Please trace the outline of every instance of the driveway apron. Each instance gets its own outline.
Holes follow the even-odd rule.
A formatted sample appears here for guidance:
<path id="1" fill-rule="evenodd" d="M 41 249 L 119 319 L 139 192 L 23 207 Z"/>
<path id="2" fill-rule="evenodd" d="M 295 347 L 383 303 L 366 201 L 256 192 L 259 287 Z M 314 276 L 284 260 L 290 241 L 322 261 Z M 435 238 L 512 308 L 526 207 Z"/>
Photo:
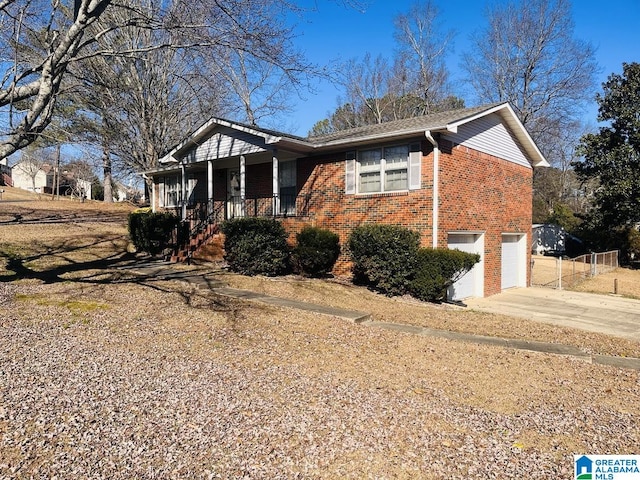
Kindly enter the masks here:
<path id="1" fill-rule="evenodd" d="M 519 317 L 541 322 L 611 335 L 633 340 L 640 341 L 640 301 L 611 295 L 601 295 L 533 287 L 531 288 L 513 288 L 496 295 L 485 298 L 475 298 L 464 300 L 468 307 L 475 310 Z"/>

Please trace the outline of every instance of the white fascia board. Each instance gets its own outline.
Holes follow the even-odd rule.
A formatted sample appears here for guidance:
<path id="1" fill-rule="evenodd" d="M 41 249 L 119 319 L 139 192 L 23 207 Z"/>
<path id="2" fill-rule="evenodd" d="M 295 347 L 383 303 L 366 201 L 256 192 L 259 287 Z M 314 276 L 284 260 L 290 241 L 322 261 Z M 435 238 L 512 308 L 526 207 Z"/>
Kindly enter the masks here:
<path id="1" fill-rule="evenodd" d="M 233 130 L 244 132 L 254 136 L 263 138 L 266 145 L 289 144 L 299 147 L 299 149 L 306 152 L 312 150 L 313 146 L 309 143 L 292 137 L 273 135 L 256 128 L 252 128 L 219 118 L 212 118 L 200 127 L 186 140 L 171 150 L 171 152 L 163 158 L 165 162 L 179 161 L 175 154 L 183 151 L 187 148 L 197 145 L 217 126 L 227 127 Z"/>
<path id="2" fill-rule="evenodd" d="M 449 124 L 446 127 L 448 131 L 453 131 L 450 129 L 455 129 L 459 126 L 490 114 L 497 113 L 503 117 L 507 125 L 513 132 L 531 160 L 532 167 L 549 167 L 549 164 L 517 116 L 509 103 L 505 102 L 478 113 L 474 115 Z"/>
<path id="3" fill-rule="evenodd" d="M 455 133 L 459 126 L 470 122 L 507 107 L 511 110 L 511 112 L 515 117 L 515 113 L 511 109 L 508 103 L 504 103 L 502 104 L 496 105 L 485 110 L 478 112 L 473 115 L 464 118 L 447 124 L 445 128 L 449 131 Z"/>
<path id="4" fill-rule="evenodd" d="M 185 147 L 197 144 L 199 139 L 204 136 L 214 127 L 219 124 L 220 124 L 220 120 L 216 118 L 212 118 L 200 127 L 194 132 L 185 140 L 175 147 L 167 156 L 175 158 L 175 153 L 182 151 Z"/>
<path id="5" fill-rule="evenodd" d="M 521 144 L 527 151 L 533 161 L 532 164 L 533 167 L 550 167 L 550 165 L 526 129 L 517 116 L 509 103 L 505 103 L 500 107 L 508 112 L 508 114 L 506 121 L 509 126 L 513 130 Z"/>
<path id="6" fill-rule="evenodd" d="M 238 124 L 228 121 L 220 119 L 216 119 L 216 122 L 218 125 L 225 126 L 231 129 L 240 131 L 264 138 L 266 144 L 270 144 L 277 143 L 282 137 L 269 134 L 257 129 Z"/>
<path id="7" fill-rule="evenodd" d="M 280 137 L 278 140 L 278 144 L 282 145 L 282 149 L 294 152 L 304 153 L 308 153 L 314 150 L 314 145 L 306 141 L 295 138 L 289 137 Z"/>
<path id="8" fill-rule="evenodd" d="M 180 172 L 181 167 L 177 163 L 173 163 L 168 164 L 160 165 L 155 169 L 147 170 L 141 173 L 142 176 L 147 175 L 152 177 L 159 174 Z"/>
<path id="9" fill-rule="evenodd" d="M 159 159 L 158 162 L 160 164 L 164 164 L 164 165 L 172 163 L 178 163 L 178 160 L 171 154 L 175 151 L 172 150 L 172 152 Z"/>

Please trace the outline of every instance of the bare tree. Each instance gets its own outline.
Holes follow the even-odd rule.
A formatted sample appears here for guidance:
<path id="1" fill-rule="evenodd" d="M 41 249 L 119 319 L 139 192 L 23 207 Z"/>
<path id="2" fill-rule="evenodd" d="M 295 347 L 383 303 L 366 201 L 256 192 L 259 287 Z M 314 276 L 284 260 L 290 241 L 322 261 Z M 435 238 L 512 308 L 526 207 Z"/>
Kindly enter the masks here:
<path id="1" fill-rule="evenodd" d="M 317 135 L 359 126 L 418 116 L 465 106 L 464 102 L 451 94 L 445 58 L 450 48 L 453 33 L 439 31 L 439 12 L 431 0 L 416 2 L 407 13 L 399 15 L 395 20 L 395 35 L 397 50 L 391 62 L 380 55 L 374 58 L 368 52 L 362 60 L 353 59 L 340 68 L 343 73 L 338 83 L 345 89 L 345 99 L 339 99 L 339 106 L 328 118 L 315 124 L 309 134 Z"/>
<path id="2" fill-rule="evenodd" d="M 593 98 L 596 86 L 595 77 L 598 70 L 592 45 L 575 38 L 569 0 L 531 0 L 517 3 L 510 1 L 488 10 L 488 27 L 474 36 L 474 49 L 464 55 L 463 66 L 480 102 L 509 102 L 553 168 L 543 172 L 534 172 L 534 213 L 537 220 L 544 218 L 558 206 L 569 205 L 575 212 L 584 211 L 589 198 L 577 184 L 574 173 L 569 166 L 574 159 L 579 126 L 577 121 L 586 101 Z"/>
<path id="3" fill-rule="evenodd" d="M 353 126 L 382 123 L 386 120 L 390 110 L 391 103 L 387 95 L 390 77 L 390 70 L 387 60 L 380 55 L 374 58 L 368 52 L 362 61 L 350 60 L 343 70 L 345 72 L 342 82 L 345 88 L 348 104 L 352 105 L 357 115 Z"/>
<path id="4" fill-rule="evenodd" d="M 292 47 L 293 29 L 284 23 L 294 5 L 284 0 L 230 0 L 224 3 L 205 0 L 175 0 L 167 2 L 113 2 L 109 0 L 77 0 L 77 8 L 73 13 L 54 0 L 0 0 L 0 64 L 6 71 L 0 75 L 0 115 L 6 115 L 8 128 L 0 133 L 0 160 L 27 145 L 44 132 L 53 117 L 58 96 L 76 88 L 67 75 L 71 66 L 97 56 L 109 58 L 107 63 L 127 63 L 119 82 L 141 95 L 140 85 L 158 89 L 147 102 L 129 103 L 130 110 L 123 115 L 140 114 L 151 118 L 148 106 L 157 103 L 158 95 L 168 90 L 161 85 L 165 67 L 173 77 L 183 75 L 186 85 L 194 79 L 186 73 L 187 69 L 203 72 L 208 69 L 207 77 L 217 81 L 222 70 L 219 60 L 231 58 L 228 52 L 240 52 L 271 66 L 294 84 L 304 77 L 308 66 Z M 149 165 L 149 158 L 156 158 L 166 144 L 154 140 L 162 138 L 165 143 L 176 139 L 162 133 L 167 125 L 139 125 L 130 125 L 127 133 L 144 139 L 146 149 L 115 153 L 124 155 L 128 166 Z M 201 88 L 202 84 L 186 90 L 186 94 L 197 92 L 195 101 L 205 103 L 215 98 L 215 92 L 207 97 L 208 88 Z M 174 109 L 171 102 L 171 108 L 183 131 L 190 126 Z M 154 51 L 174 51 L 171 60 L 153 55 Z M 179 61 L 184 62 L 184 70 L 176 69 Z M 110 16 L 99 23 L 106 11 Z M 162 101 L 161 106 L 166 107 L 168 102 Z"/>
<path id="5" fill-rule="evenodd" d="M 75 10 L 71 13 L 57 0 L 48 3 L 44 0 L 1 0 L 0 5 L 0 65 L 5 69 L 0 79 L 0 113 L 6 116 L 8 128 L 0 133 L 0 160 L 35 141 L 48 125 L 53 115 L 56 98 L 69 64 L 80 56 L 88 42 L 84 38 L 85 33 L 110 4 L 112 0 L 77 0 Z"/>
<path id="6" fill-rule="evenodd" d="M 417 99 L 409 104 L 415 111 L 404 112 L 400 109 L 396 115 L 400 118 L 431 113 L 440 110 L 440 106 L 451 94 L 448 84 L 448 72 L 445 61 L 454 35 L 452 31 L 444 32 L 440 31 L 439 11 L 431 0 L 414 3 L 408 12 L 397 16 L 395 20 L 395 38 L 399 49 L 395 59 L 394 73 L 390 90 L 399 100 L 409 95 Z"/>
<path id="7" fill-rule="evenodd" d="M 257 125 L 259 121 L 267 120 L 272 123 L 280 119 L 293 109 L 292 100 L 296 92 L 295 84 L 287 74 L 270 62 L 252 56 L 244 51 L 230 51 L 225 65 L 220 65 L 219 73 L 226 87 L 226 91 L 235 93 L 227 99 L 230 103 L 230 113 L 235 117 L 252 125 Z"/>
<path id="8" fill-rule="evenodd" d="M 598 69 L 594 56 L 594 47 L 590 44 L 575 38 L 569 0 L 531 0 L 516 3 L 512 1 L 494 6 L 488 13 L 488 27 L 473 37 L 473 49 L 464 55 L 463 66 L 480 102 L 510 102 L 522 122 L 542 149 L 550 143 L 542 140 L 546 134 L 570 124 L 575 120 L 586 100 L 593 98 L 596 86 L 595 77 Z M 549 155 L 551 162 L 555 160 L 554 155 Z"/>

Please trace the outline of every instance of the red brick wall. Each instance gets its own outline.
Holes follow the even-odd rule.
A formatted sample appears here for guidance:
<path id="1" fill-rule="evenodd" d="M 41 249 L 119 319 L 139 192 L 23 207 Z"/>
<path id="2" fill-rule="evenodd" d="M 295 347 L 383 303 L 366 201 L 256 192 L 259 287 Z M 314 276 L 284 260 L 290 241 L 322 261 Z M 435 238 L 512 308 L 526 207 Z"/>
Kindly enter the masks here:
<path id="1" fill-rule="evenodd" d="M 527 242 L 531 241 L 531 226 L 532 170 L 528 168 L 461 146 L 454 146 L 442 139 L 439 166 L 439 217 L 438 246 L 446 248 L 448 232 L 458 231 L 484 232 L 485 296 L 501 292 L 501 233 L 522 233 L 527 235 Z M 306 224 L 326 228 L 338 233 L 344 251 L 348 236 L 355 227 L 365 223 L 386 223 L 404 226 L 420 233 L 422 246 L 432 246 L 433 178 L 433 147 L 425 139 L 422 143 L 422 189 L 390 194 L 345 195 L 345 152 L 318 157 L 298 159 L 297 169 L 298 189 L 300 195 L 308 198 L 309 216 L 284 219 L 285 225 L 293 238 Z M 272 167 L 270 163 L 247 166 L 247 194 L 270 196 L 272 187 Z M 226 190 L 226 174 L 220 175 L 215 171 L 215 198 L 221 198 Z M 334 273 L 349 275 L 348 256 L 343 253 Z"/>
<path id="2" fill-rule="evenodd" d="M 525 233 L 529 244 L 531 240 L 532 204 L 532 169 L 522 166 L 458 145 L 453 147 L 447 142 L 441 142 L 443 151 L 440 160 L 440 203 L 439 226 L 439 245 L 447 246 L 447 232 L 463 230 L 484 232 L 485 250 L 484 254 L 485 272 L 484 292 L 485 296 L 501 292 L 501 251 L 502 233 Z M 527 247 L 527 266 L 530 261 L 530 251 Z M 527 267 L 527 285 L 529 280 L 529 271 Z"/>
<path id="3" fill-rule="evenodd" d="M 387 223 L 401 225 L 420 232 L 423 244 L 430 245 L 431 241 L 432 215 L 432 149 L 423 143 L 423 150 L 427 155 L 423 158 L 422 175 L 422 189 L 405 192 L 361 195 L 345 194 L 345 152 L 321 158 L 309 158 L 298 161 L 298 177 L 300 194 L 310 196 L 310 213 L 309 222 L 315 225 L 330 229 L 338 234 L 343 244 L 354 227 L 367 223 Z"/>
<path id="4" fill-rule="evenodd" d="M 528 168 L 461 146 L 454 146 L 442 140 L 439 164 L 439 215 L 438 246 L 446 248 L 448 231 L 467 231 L 484 232 L 485 296 L 499 293 L 501 289 L 501 249 L 502 233 L 524 233 L 531 242 L 531 222 L 532 170 Z M 326 157 L 300 160 L 298 164 L 299 193 L 310 195 L 310 216 L 297 222 L 327 228 L 339 234 L 343 247 L 353 227 L 366 223 L 386 223 L 400 225 L 420 232 L 422 246 L 432 246 L 433 168 L 433 149 L 427 141 L 423 143 L 422 189 L 397 194 L 345 195 L 345 152 Z M 348 274 L 348 259 L 344 254 L 335 273 Z"/>

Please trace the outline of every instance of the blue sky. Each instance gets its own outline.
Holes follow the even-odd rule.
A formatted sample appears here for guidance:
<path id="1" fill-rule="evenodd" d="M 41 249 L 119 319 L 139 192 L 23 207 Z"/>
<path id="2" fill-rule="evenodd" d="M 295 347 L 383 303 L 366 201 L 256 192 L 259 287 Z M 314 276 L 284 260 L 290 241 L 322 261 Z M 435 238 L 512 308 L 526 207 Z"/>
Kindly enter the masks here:
<path id="1" fill-rule="evenodd" d="M 322 65 L 332 61 L 364 56 L 369 51 L 375 58 L 379 53 L 390 59 L 394 48 L 393 31 L 393 20 L 397 14 L 407 12 L 414 1 L 407 0 L 368 0 L 368 5 L 363 12 L 340 6 L 339 1 L 311 0 L 307 4 L 315 5 L 316 10 L 306 15 L 303 22 L 299 22 L 297 44 L 311 62 Z M 602 69 L 599 78 L 599 85 L 612 73 L 621 73 L 623 62 L 640 62 L 640 0 L 611 0 L 607 2 L 591 0 L 572 0 L 575 38 L 591 42 L 596 48 L 596 58 Z M 485 25 L 484 14 L 488 0 L 434 0 L 440 11 L 440 19 L 443 23 L 443 31 L 454 30 L 453 48 L 448 65 L 454 83 L 462 77 L 459 71 L 460 55 L 469 48 L 469 35 Z M 317 94 L 307 94 L 304 99 L 297 102 L 295 111 L 288 121 L 286 130 L 291 133 L 305 136 L 316 121 L 323 119 L 336 108 L 340 90 L 327 83 L 319 83 Z M 596 122 L 597 106 L 594 100 L 587 108 L 584 119 L 592 124 Z"/>

